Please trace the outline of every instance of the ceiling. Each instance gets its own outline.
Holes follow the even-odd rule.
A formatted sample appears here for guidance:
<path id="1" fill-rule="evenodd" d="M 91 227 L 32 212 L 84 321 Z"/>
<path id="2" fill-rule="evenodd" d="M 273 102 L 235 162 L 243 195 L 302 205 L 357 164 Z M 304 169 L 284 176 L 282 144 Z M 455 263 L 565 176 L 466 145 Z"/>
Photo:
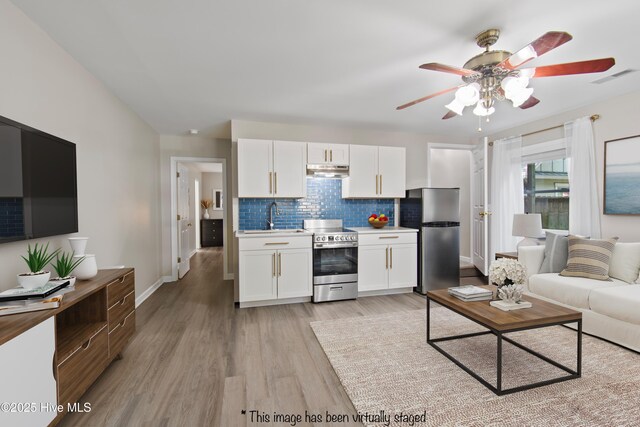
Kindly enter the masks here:
<path id="1" fill-rule="evenodd" d="M 614 56 L 618 64 L 603 74 L 534 79 L 532 85 L 541 104 L 525 112 L 502 102 L 484 130 L 492 133 L 627 92 L 640 90 L 640 71 L 598 86 L 591 81 L 629 68 L 640 69 L 637 41 L 640 37 L 640 3 L 632 0 L 609 2 L 589 0 L 517 2 L 510 0 L 428 2 L 423 0 L 350 0 L 297 1 L 293 0 L 132 0 L 13 0 L 27 15 L 161 134 L 184 134 L 193 127 L 209 134 L 219 134 L 231 119 L 319 124 L 410 131 L 465 137 L 477 136 L 478 118 L 470 113 L 447 121 L 440 120 L 454 94 L 443 95 L 403 111 L 395 111 L 397 105 L 460 83 L 459 76 L 418 69 L 423 62 L 437 62 L 458 66 L 482 50 L 475 45 L 474 35 L 493 26 L 503 33 L 494 48 L 515 51 L 549 30 L 562 30 L 571 33 L 575 39 L 530 63 L 534 66 Z"/>

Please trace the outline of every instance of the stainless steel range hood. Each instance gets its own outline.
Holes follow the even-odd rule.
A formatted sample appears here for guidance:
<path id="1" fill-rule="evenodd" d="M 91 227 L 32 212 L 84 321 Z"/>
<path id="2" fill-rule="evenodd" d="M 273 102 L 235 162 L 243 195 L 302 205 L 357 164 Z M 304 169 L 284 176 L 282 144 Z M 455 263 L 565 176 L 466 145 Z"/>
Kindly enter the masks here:
<path id="1" fill-rule="evenodd" d="M 343 165 L 312 164 L 307 164 L 307 176 L 313 177 L 326 178 L 344 178 L 349 176 L 349 166 Z"/>

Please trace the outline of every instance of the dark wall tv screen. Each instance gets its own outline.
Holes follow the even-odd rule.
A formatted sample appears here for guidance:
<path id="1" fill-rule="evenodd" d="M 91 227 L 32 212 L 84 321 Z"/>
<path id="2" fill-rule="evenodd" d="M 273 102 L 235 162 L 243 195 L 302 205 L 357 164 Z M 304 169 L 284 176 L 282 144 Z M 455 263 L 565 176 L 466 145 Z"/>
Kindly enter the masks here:
<path id="1" fill-rule="evenodd" d="M 78 232 L 76 156 L 75 144 L 5 118 L 0 117 L 0 243 Z"/>

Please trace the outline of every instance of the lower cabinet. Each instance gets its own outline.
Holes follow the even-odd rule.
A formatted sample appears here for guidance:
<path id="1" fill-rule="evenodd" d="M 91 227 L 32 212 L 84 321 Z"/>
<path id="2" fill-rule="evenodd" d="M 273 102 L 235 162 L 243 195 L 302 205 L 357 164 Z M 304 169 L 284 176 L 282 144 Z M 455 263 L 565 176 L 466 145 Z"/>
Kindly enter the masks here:
<path id="1" fill-rule="evenodd" d="M 417 235 L 413 233 L 404 233 L 400 235 L 396 235 L 385 233 L 367 234 L 363 237 L 359 236 L 358 259 L 358 291 L 362 292 L 415 287 L 417 283 Z"/>
<path id="2" fill-rule="evenodd" d="M 310 297 L 312 293 L 312 258 L 311 239 L 308 235 L 307 238 L 296 237 L 288 240 L 254 238 L 240 239 L 239 262 L 239 298 L 241 303 L 247 302 L 272 301 L 293 298 Z M 267 246 L 271 249 L 262 249 Z"/>

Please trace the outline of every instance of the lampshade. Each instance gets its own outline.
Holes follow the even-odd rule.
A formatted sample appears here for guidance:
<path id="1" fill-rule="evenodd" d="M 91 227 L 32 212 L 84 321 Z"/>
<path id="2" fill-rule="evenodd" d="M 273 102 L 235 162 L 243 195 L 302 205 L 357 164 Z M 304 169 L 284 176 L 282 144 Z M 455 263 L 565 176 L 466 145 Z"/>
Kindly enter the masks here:
<path id="1" fill-rule="evenodd" d="M 445 106 L 445 107 L 459 115 L 462 115 L 465 105 L 459 102 L 456 96 L 453 101 L 446 105 Z"/>
<path id="2" fill-rule="evenodd" d="M 477 104 L 473 111 L 474 114 L 481 117 L 488 116 L 494 113 L 496 109 L 492 106 L 488 108 L 484 107 L 482 99 Z"/>
<path id="3" fill-rule="evenodd" d="M 466 106 L 470 106 L 474 104 L 479 100 L 480 85 L 475 82 L 460 88 L 456 91 L 455 97 L 456 101 Z"/>
<path id="4" fill-rule="evenodd" d="M 514 214 L 512 230 L 512 235 L 515 236 L 536 238 L 543 237 L 543 233 L 541 219 L 541 214 L 536 213 L 532 214 Z"/>

